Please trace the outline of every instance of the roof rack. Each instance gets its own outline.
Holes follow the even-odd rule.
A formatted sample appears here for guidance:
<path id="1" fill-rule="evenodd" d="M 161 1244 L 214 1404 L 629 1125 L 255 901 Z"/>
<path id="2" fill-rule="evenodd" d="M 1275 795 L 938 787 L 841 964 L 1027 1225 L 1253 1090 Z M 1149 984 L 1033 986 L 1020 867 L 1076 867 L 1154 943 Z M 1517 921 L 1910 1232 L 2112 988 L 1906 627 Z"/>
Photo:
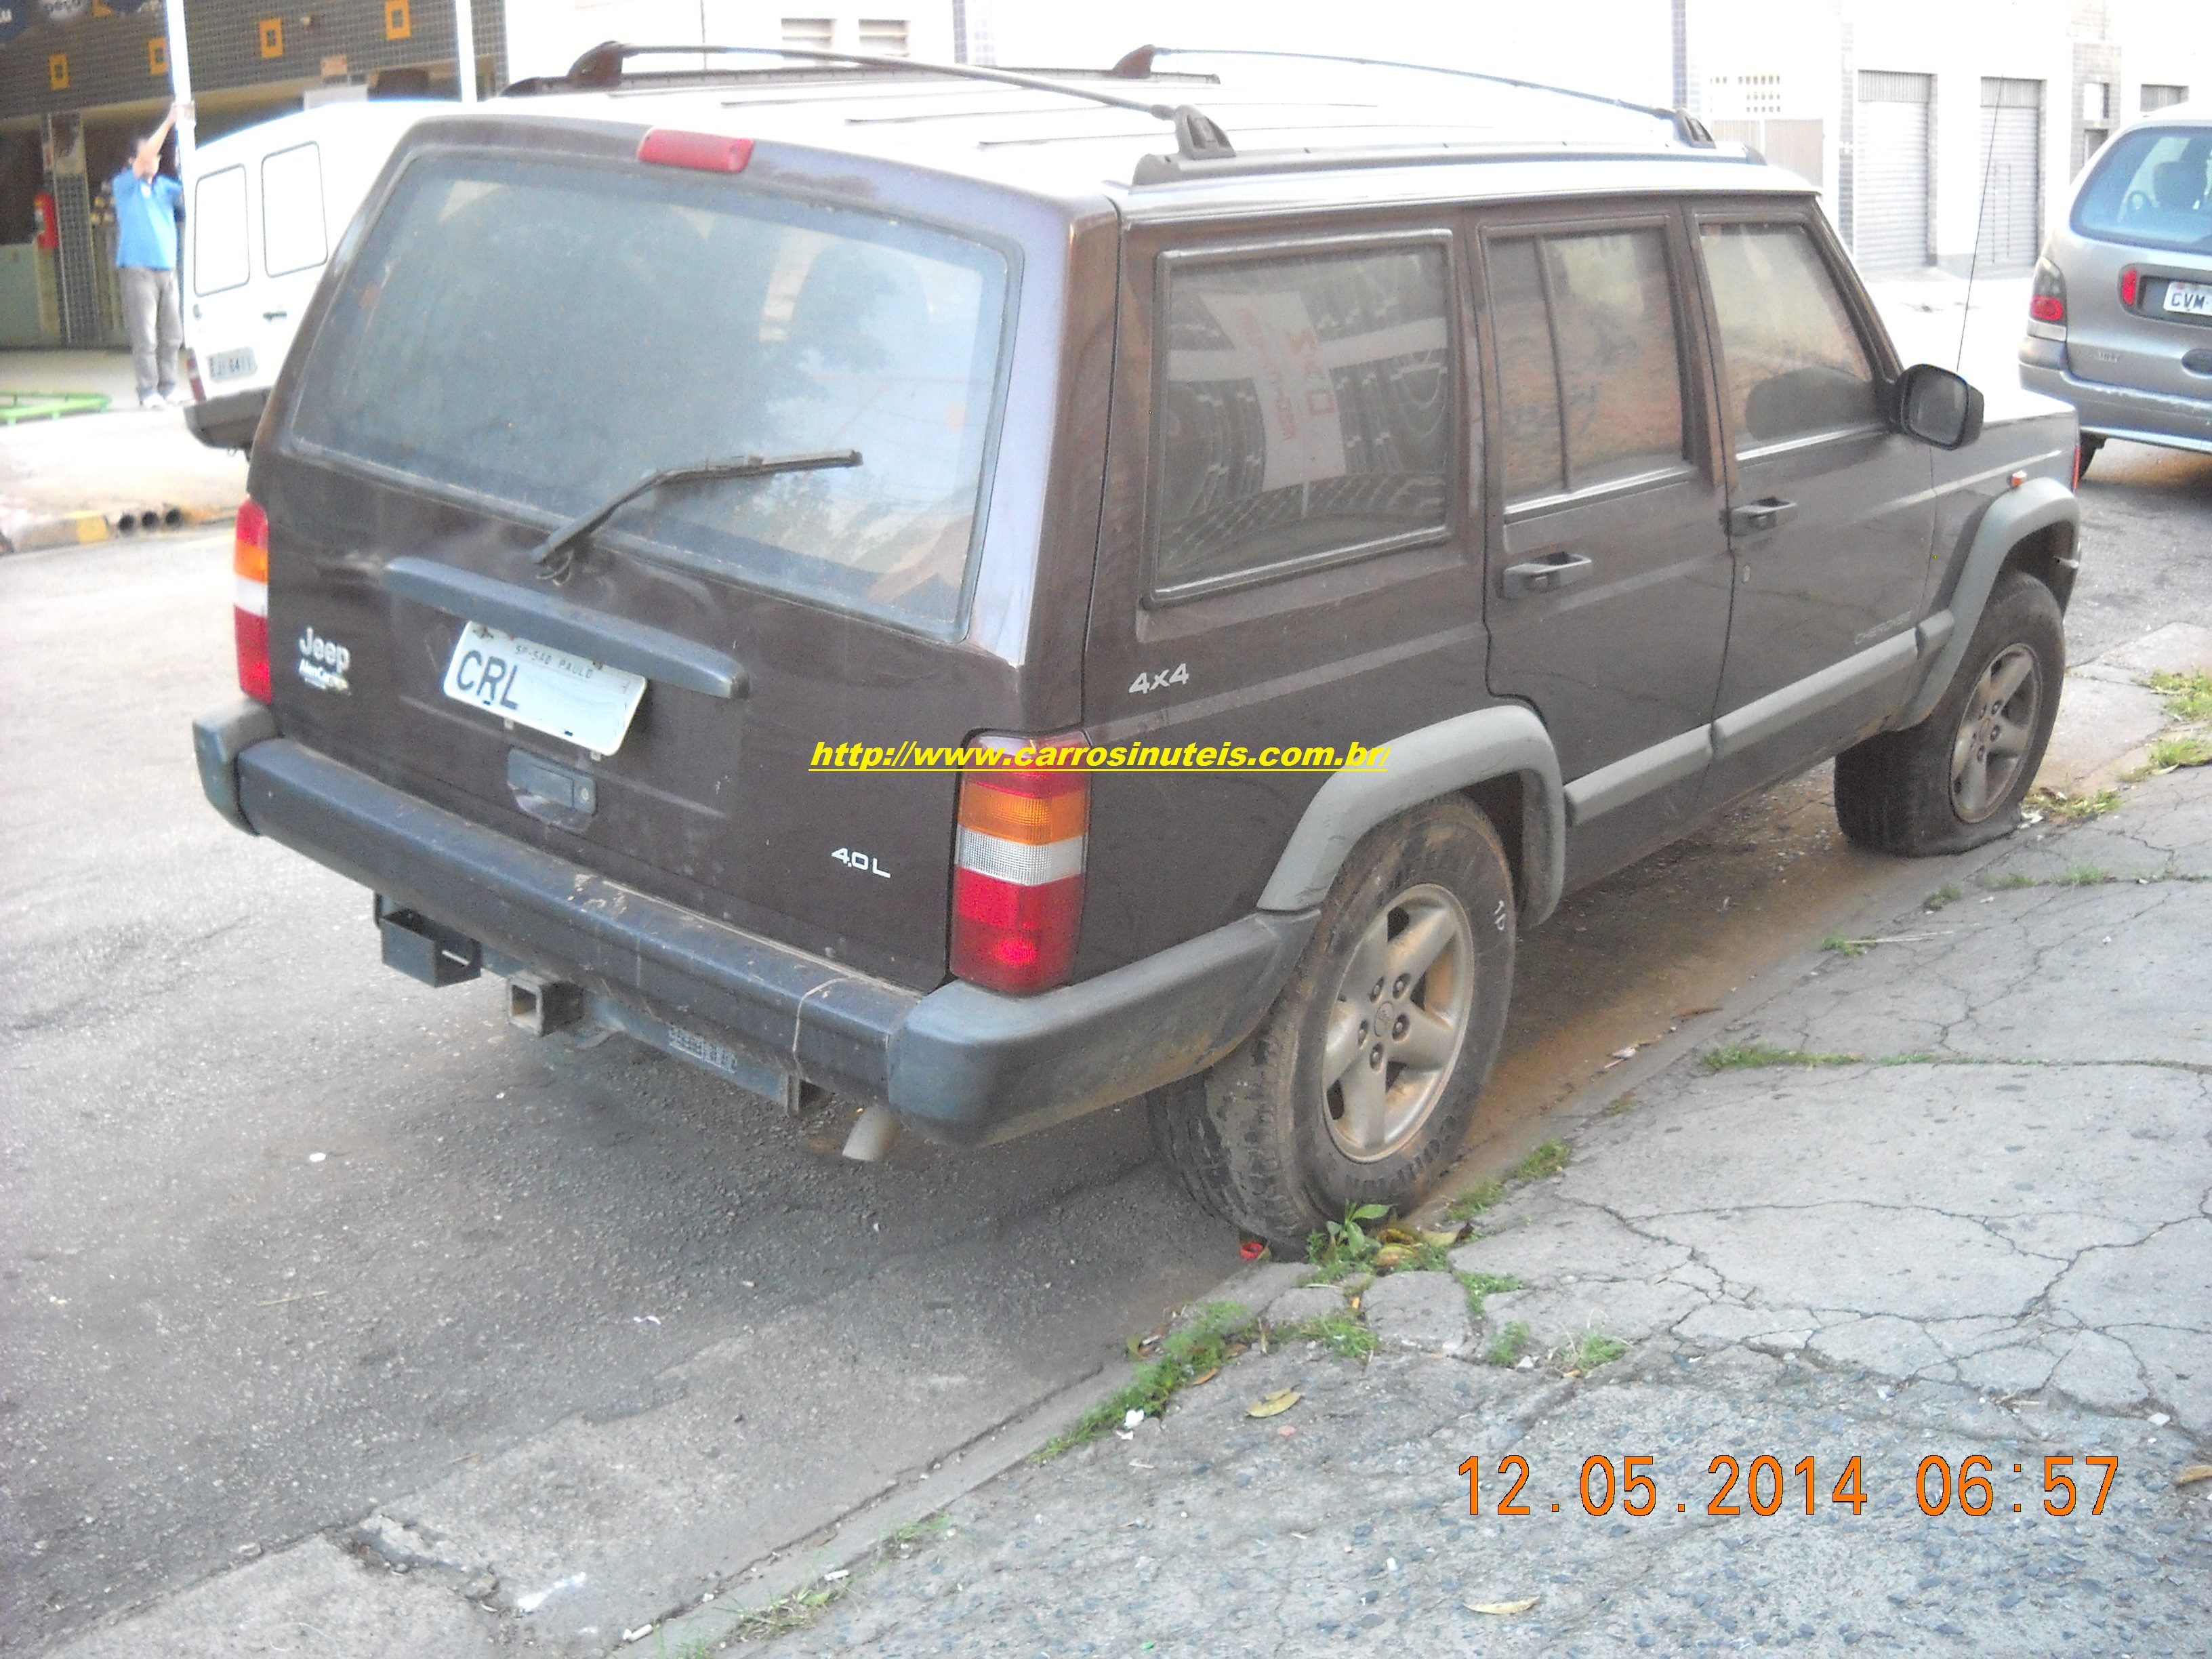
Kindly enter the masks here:
<path id="1" fill-rule="evenodd" d="M 1437 65 L 1349 56 L 1261 49 L 1178 48 L 1146 44 L 1126 54 L 1114 65 L 1111 74 L 1122 79 L 1142 80 L 1151 77 L 1155 61 L 1161 57 L 1207 57 L 1275 59 L 1382 68 L 1473 80 L 1524 90 L 1541 92 L 1609 106 L 1647 116 L 1668 125 L 1683 144 L 1698 149 L 1715 149 L 1715 139 L 1701 121 L 1684 110 L 1643 104 L 1576 88 L 1490 73 Z"/>
<path id="2" fill-rule="evenodd" d="M 508 86 L 508 96 L 661 83 L 696 82 L 702 73 L 721 80 L 761 73 L 741 69 L 631 74 L 627 66 L 632 58 L 659 56 L 765 57 L 984 82 L 1056 94 L 1142 113 L 1171 124 L 1176 133 L 1178 161 L 1193 163 L 1232 160 L 1237 153 L 1224 128 L 1193 105 L 1151 101 L 1041 76 L 970 64 L 949 64 L 911 58 L 787 47 L 718 45 L 639 46 L 609 40 L 582 53 L 562 76 L 532 77 Z"/>

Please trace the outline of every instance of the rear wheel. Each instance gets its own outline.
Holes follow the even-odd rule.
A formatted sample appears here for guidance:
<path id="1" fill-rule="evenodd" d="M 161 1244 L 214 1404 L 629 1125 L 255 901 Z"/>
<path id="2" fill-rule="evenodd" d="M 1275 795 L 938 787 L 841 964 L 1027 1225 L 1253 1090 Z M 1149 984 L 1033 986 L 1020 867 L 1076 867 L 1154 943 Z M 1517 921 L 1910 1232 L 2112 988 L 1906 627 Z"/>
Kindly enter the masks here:
<path id="1" fill-rule="evenodd" d="M 2078 438 L 2075 483 L 2086 476 L 2094 459 L 2104 446 L 2106 440 L 2103 436 L 2084 434 Z"/>
<path id="2" fill-rule="evenodd" d="M 1149 1104 L 1157 1142 L 1195 1198 L 1214 1212 L 1277 1245 L 1302 1248 L 1307 1235 L 1358 1204 L 1407 1208 L 1448 1161 L 1464 1136 L 1502 1035 L 1514 960 L 1515 921 L 1510 873 L 1495 831 L 1480 811 L 1459 799 L 1429 804 L 1370 833 L 1353 850 L 1324 905 L 1314 937 L 1285 989 L 1251 1038 L 1206 1076 L 1156 1093 Z"/>
<path id="3" fill-rule="evenodd" d="M 1838 823 L 1852 842 L 1877 851 L 1918 857 L 1960 851 L 2009 833 L 2044 754 L 2055 719 L 2064 666 L 2063 618 L 2051 592 L 2033 577 L 2015 570 L 2001 577 L 1986 605 L 1954 680 L 1928 718 L 1907 730 L 1878 734 L 1838 757 L 1833 779 Z"/>

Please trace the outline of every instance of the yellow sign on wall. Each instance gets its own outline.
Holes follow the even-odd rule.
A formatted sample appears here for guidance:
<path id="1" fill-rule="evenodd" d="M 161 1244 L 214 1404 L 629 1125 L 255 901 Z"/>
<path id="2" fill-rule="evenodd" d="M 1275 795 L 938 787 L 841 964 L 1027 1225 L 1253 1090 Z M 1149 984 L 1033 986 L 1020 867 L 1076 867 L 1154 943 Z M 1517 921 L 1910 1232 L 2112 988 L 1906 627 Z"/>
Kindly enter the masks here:
<path id="1" fill-rule="evenodd" d="M 260 55 L 264 59 L 280 58 L 284 53 L 282 18 L 263 19 L 258 25 Z"/>
<path id="2" fill-rule="evenodd" d="M 49 90 L 58 91 L 68 89 L 70 84 L 70 71 L 67 54 L 56 52 L 49 56 Z"/>
<path id="3" fill-rule="evenodd" d="M 385 37 L 391 40 L 404 40 L 411 37 L 411 18 L 409 0 L 385 0 Z"/>
<path id="4" fill-rule="evenodd" d="M 169 67 L 166 39 L 156 37 L 147 41 L 149 74 L 155 76 L 167 76 Z"/>

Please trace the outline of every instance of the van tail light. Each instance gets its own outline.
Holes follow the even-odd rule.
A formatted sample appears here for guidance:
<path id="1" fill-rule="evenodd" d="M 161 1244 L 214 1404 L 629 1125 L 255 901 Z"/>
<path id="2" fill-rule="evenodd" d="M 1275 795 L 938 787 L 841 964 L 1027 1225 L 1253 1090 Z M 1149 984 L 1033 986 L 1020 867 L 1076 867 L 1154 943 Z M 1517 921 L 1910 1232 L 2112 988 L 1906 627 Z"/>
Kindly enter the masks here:
<path id="1" fill-rule="evenodd" d="M 2036 322 L 2063 326 L 2068 319 L 2064 278 L 2057 267 L 2046 258 L 2039 260 L 2035 269 L 2029 309 L 2031 319 Z"/>
<path id="2" fill-rule="evenodd" d="M 1030 750 L 1042 757 L 1038 764 L 972 769 L 963 774 L 959 795 L 950 963 L 953 975 L 989 989 L 1018 994 L 1043 991 L 1064 982 L 1073 966 L 1083 902 L 1089 801 L 1088 773 L 1079 765 L 1053 764 L 1051 751 L 1082 749 L 1081 735 L 1041 739 L 983 737 L 975 744 L 1012 754 Z"/>
<path id="3" fill-rule="evenodd" d="M 2122 270 L 2119 278 L 2119 293 L 2123 305 L 2132 308 L 2137 304 L 2140 289 L 2140 273 L 2136 267 L 2128 266 Z"/>
<path id="4" fill-rule="evenodd" d="M 185 364 L 189 386 L 196 403 L 206 402 L 206 395 L 195 351 L 188 347 L 185 352 Z"/>
<path id="5" fill-rule="evenodd" d="M 239 688 L 247 696 L 265 704 L 271 701 L 268 619 L 268 523 L 264 510 L 249 497 L 243 501 L 237 514 L 234 549 L 234 615 Z"/>

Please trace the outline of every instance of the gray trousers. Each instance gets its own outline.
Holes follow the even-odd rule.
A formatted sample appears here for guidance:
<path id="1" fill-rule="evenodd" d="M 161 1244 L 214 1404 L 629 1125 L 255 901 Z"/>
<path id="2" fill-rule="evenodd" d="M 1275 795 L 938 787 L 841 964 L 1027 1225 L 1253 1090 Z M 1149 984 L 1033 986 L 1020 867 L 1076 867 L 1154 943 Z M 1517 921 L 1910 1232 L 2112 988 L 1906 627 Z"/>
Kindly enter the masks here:
<path id="1" fill-rule="evenodd" d="M 181 342 L 181 326 L 174 273 L 170 270 L 127 266 L 119 268 L 123 307 L 132 352 L 137 389 L 141 397 L 156 391 L 166 396 L 175 388 Z"/>

